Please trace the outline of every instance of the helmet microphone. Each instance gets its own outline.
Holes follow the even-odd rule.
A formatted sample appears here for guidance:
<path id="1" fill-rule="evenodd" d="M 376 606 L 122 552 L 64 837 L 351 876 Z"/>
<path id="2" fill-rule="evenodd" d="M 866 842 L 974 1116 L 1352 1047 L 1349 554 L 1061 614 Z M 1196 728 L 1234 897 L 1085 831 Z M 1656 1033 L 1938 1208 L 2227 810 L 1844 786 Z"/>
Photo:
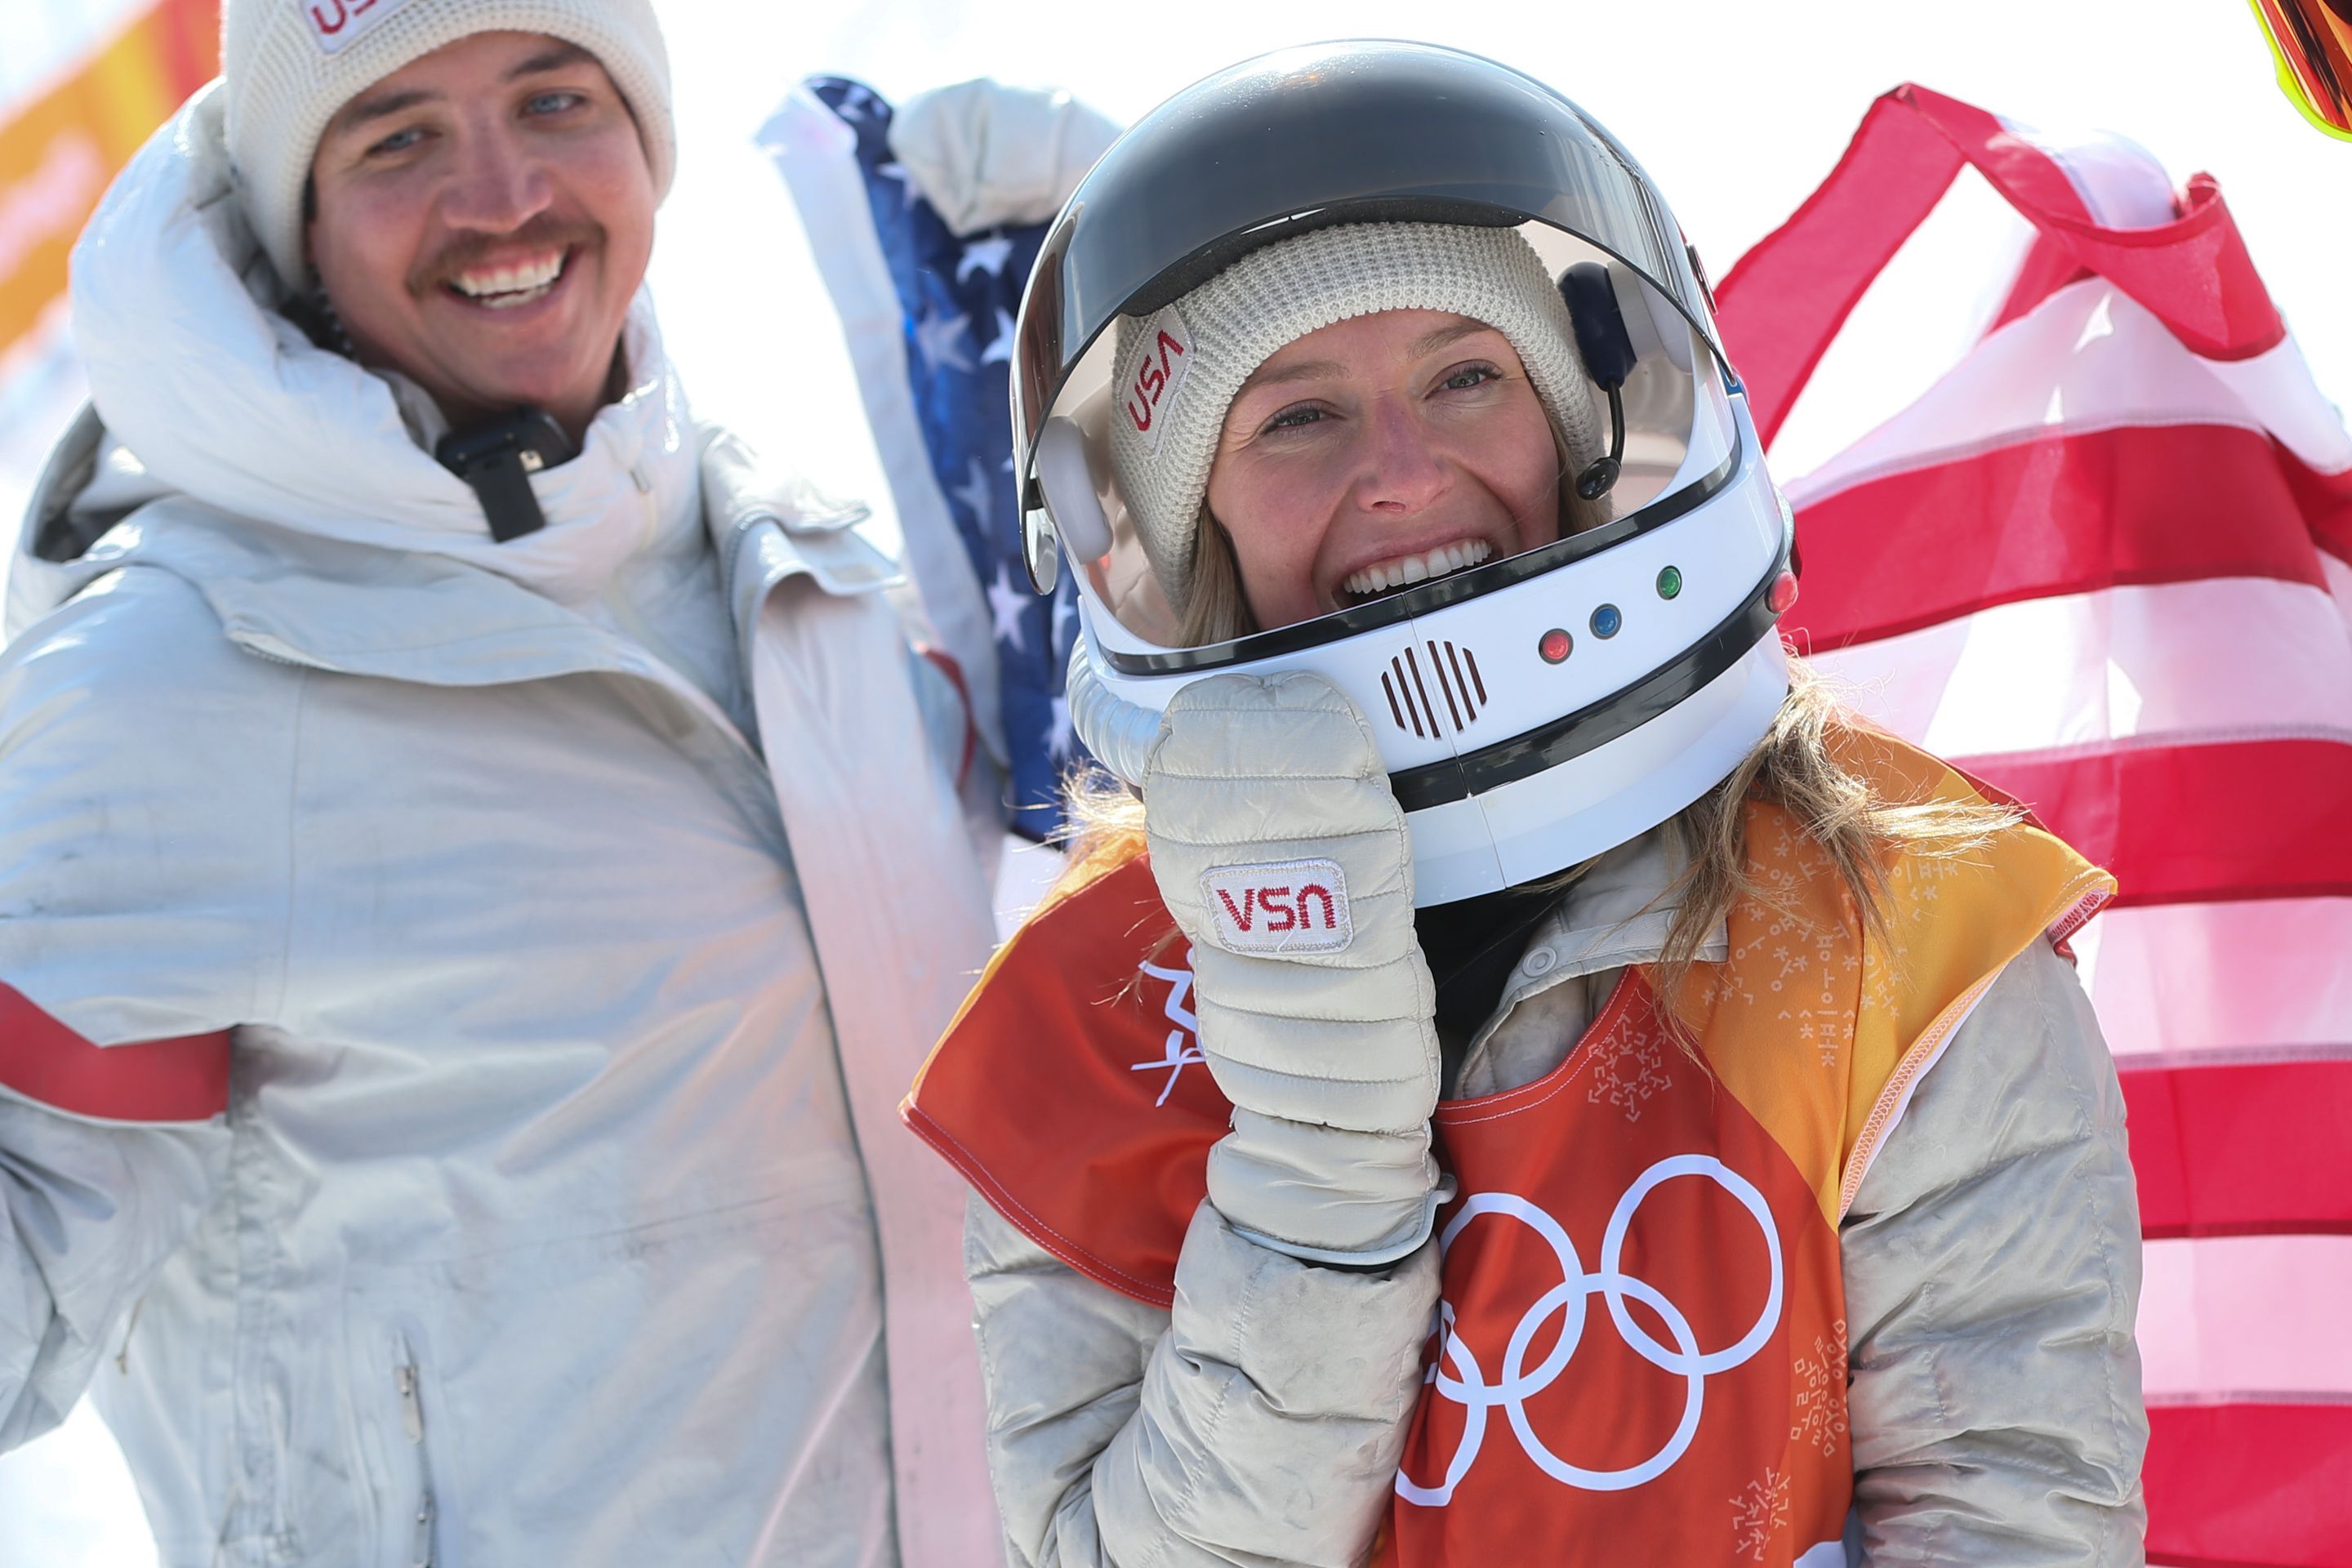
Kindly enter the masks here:
<path id="1" fill-rule="evenodd" d="M 1570 316 L 1578 347 L 1588 374 L 1605 392 L 1611 411 L 1612 433 L 1610 453 L 1591 462 L 1577 477 L 1574 489 L 1584 500 L 1597 500 L 1612 488 L 1621 474 L 1625 432 L 1622 389 L 1635 365 L 1636 356 L 1607 267 L 1600 262 L 1581 262 L 1569 268 L 1558 279 L 1558 287 Z"/>

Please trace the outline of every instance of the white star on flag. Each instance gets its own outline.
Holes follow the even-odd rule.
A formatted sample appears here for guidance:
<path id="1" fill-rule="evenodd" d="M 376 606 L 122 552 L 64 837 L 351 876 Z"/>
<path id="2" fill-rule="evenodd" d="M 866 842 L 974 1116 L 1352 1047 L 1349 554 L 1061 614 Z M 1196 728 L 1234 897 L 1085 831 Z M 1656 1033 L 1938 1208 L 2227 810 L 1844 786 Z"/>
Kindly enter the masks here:
<path id="1" fill-rule="evenodd" d="M 942 363 L 959 371 L 969 373 L 975 368 L 963 345 L 969 328 L 969 316 L 960 312 L 951 316 L 934 314 L 922 318 L 915 325 L 917 344 L 928 369 L 935 373 Z"/>
<path id="2" fill-rule="evenodd" d="M 1008 566 L 1001 561 L 995 580 L 987 587 L 986 594 L 993 620 L 993 638 L 1000 642 L 1009 642 L 1016 652 L 1025 651 L 1025 641 L 1021 623 L 1022 615 L 1032 596 L 1012 584 Z"/>
<path id="3" fill-rule="evenodd" d="M 910 209 L 920 195 L 913 184 L 910 172 L 902 164 L 894 161 L 877 165 L 876 174 L 899 183 L 904 206 Z"/>
<path id="4" fill-rule="evenodd" d="M 963 484 L 952 488 L 950 493 L 963 503 L 972 515 L 983 536 L 993 527 L 994 483 L 982 460 L 975 457 L 969 461 L 966 479 Z"/>
<path id="5" fill-rule="evenodd" d="M 999 235 L 970 240 L 965 245 L 956 270 L 956 282 L 965 282 L 974 269 L 983 269 L 992 277 L 1000 276 L 1013 246 L 1012 238 Z"/>
<path id="6" fill-rule="evenodd" d="M 869 89 L 859 84 L 852 84 L 836 110 L 843 119 L 863 121 L 866 118 L 866 108 L 875 100 Z"/>
<path id="7" fill-rule="evenodd" d="M 1015 328 L 1013 315 L 1001 306 L 995 310 L 996 322 L 996 336 L 985 348 L 982 355 L 982 363 L 1011 363 L 1014 349 Z"/>
<path id="8" fill-rule="evenodd" d="M 1050 700 L 1051 733 L 1048 738 L 1049 755 L 1055 761 L 1066 762 L 1073 758 L 1076 740 L 1066 696 L 1057 695 Z"/>

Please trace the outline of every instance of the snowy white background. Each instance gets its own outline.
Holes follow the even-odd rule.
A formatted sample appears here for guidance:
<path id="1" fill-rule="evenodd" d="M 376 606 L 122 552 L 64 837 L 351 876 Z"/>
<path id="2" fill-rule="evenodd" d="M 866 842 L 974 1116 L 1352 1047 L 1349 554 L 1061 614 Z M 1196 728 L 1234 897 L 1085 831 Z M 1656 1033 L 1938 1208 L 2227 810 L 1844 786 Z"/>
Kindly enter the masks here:
<path id="1" fill-rule="evenodd" d="M 653 269 L 671 348 L 705 412 L 728 418 L 836 490 L 888 506 L 844 348 L 782 187 L 751 137 L 793 82 L 819 70 L 858 76 L 889 98 L 979 75 L 1066 88 L 1124 121 L 1198 76 L 1265 48 L 1341 35 L 1405 37 L 1453 44 L 1503 58 L 1557 84 L 1612 128 L 1643 160 L 1717 278 L 1826 174 L 1873 97 L 1907 79 L 2049 131 L 2100 126 L 2139 141 L 2175 173 L 2214 172 L 2322 386 L 2342 401 L 2352 391 L 2351 149 L 2307 128 L 2275 89 L 2266 48 L 2243 0 L 1980 0 L 1975 6 L 1696 0 L 1683 3 L 1372 0 L 1273 7 L 1260 0 L 1079 1 L 877 0 L 862 5 L 658 0 L 669 31 L 683 155 Z M 1958 353 L 1980 319 L 1981 293 L 2013 237 L 1992 198 L 1968 177 L 1862 306 L 1775 447 L 1775 468 L 1798 475 L 1916 395 Z M 0 1462 L 0 1563 L 11 1568 L 146 1568 L 156 1561 L 119 1458 L 86 1407 L 61 1431 Z M 80 390 L 61 325 L 45 343 L 0 365 L 0 516 L 16 517 L 42 450 L 70 415 Z M 12 101 L 129 13 L 131 0 L 6 0 L 0 4 L 0 104 Z"/>

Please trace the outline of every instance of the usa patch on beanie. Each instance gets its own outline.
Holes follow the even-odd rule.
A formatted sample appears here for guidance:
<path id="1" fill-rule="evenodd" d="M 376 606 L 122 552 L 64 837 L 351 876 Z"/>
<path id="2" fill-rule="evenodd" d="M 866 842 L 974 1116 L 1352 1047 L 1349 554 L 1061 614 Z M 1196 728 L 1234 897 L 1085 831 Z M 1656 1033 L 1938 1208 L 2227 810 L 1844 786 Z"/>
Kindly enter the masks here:
<path id="1" fill-rule="evenodd" d="M 543 34 L 577 46 L 597 58 L 628 103 L 641 133 L 657 196 L 667 193 L 675 173 L 676 142 L 667 54 L 650 0 L 226 0 L 221 26 L 227 143 L 247 218 L 282 281 L 293 287 L 303 276 L 302 193 L 320 136 L 342 106 L 375 82 L 434 50 L 475 34 L 498 30 Z"/>

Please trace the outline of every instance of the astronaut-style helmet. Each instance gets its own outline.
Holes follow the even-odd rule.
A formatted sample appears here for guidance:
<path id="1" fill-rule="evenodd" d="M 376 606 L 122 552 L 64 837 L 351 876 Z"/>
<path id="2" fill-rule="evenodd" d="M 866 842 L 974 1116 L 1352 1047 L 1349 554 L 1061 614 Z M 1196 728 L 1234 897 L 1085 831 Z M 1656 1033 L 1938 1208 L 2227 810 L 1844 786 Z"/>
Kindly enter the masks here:
<path id="1" fill-rule="evenodd" d="M 1280 51 L 1226 69 L 1175 95 L 1129 131 L 1085 178 L 1051 229 L 1022 301 L 1013 413 L 1032 581 L 1051 592 L 1065 550 L 1076 574 L 1081 626 L 1068 676 L 1072 722 L 1098 761 L 1132 784 L 1173 691 L 1212 673 L 1314 670 L 1345 691 L 1370 720 L 1411 833 L 1419 904 L 1439 904 L 1534 880 L 1584 860 L 1661 824 L 1727 776 L 1768 730 L 1789 689 L 1776 619 L 1794 595 L 1790 524 L 1715 327 L 1695 256 L 1648 176 L 1610 135 L 1554 89 L 1507 67 L 1448 48 L 1398 42 L 1343 42 Z M 1360 573 L 1308 619 L 1259 627 L 1216 565 L 1223 525 L 1207 504 L 1210 468 L 1235 392 L 1274 353 L 1318 326 L 1406 308 L 1444 310 L 1489 324 L 1511 342 L 1551 425 L 1560 468 L 1559 522 L 1514 552 L 1458 549 Z"/>

